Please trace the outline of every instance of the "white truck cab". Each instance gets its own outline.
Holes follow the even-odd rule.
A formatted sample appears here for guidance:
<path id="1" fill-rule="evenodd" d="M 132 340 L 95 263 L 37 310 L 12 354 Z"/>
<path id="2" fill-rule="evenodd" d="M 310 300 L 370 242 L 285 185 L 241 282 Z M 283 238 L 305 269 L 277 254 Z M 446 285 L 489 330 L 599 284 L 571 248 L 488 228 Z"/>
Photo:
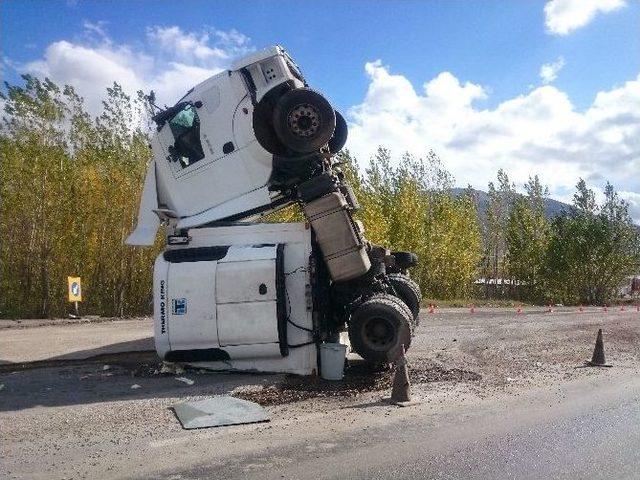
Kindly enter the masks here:
<path id="1" fill-rule="evenodd" d="M 196 85 L 177 104 L 155 114 L 156 131 L 151 143 L 153 159 L 148 166 L 136 230 L 126 240 L 131 245 L 153 245 L 159 226 L 164 224 L 167 245 L 154 266 L 154 309 L 156 350 L 163 359 L 218 367 L 310 374 L 318 369 L 318 347 L 322 342 L 336 341 L 341 331 L 348 330 L 353 349 L 367 360 L 376 363 L 385 362 L 403 344 L 408 349 L 420 302 L 419 287 L 407 277 L 407 271 L 418 259 L 408 252 L 392 253 L 367 241 L 361 224 L 352 218 L 358 202 L 332 157 L 346 142 L 346 122 L 323 95 L 309 88 L 297 65 L 282 48 L 276 45 L 236 61 L 231 68 Z M 247 224 L 292 203 L 298 203 L 309 222 L 293 224 Z"/>

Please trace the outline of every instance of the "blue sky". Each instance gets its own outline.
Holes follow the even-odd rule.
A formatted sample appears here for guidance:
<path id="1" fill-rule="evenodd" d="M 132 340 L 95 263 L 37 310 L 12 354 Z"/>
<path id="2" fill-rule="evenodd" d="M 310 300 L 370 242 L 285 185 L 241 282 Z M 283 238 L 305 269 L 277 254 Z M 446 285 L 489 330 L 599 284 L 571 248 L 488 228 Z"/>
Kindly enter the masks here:
<path id="1" fill-rule="evenodd" d="M 301 66 L 311 85 L 326 93 L 348 118 L 352 135 L 349 146 L 365 162 L 377 142 L 382 141 L 398 153 L 405 149 L 418 154 L 434 147 L 460 184 L 472 183 L 481 188 L 503 166 L 520 185 L 531 174 L 540 173 L 556 197 L 566 199 L 579 175 L 589 179 L 595 188 L 602 187 L 604 179 L 611 179 L 640 212 L 640 166 L 638 142 L 629 137 L 638 132 L 636 85 L 640 71 L 640 2 L 635 0 L 471 1 L 242 1 L 226 2 L 204 1 L 162 2 L 140 1 L 4 1 L 0 5 L 2 20 L 1 39 L 4 79 L 15 83 L 21 71 L 50 76 L 59 82 L 77 83 L 85 97 L 100 96 L 88 87 L 98 78 L 118 75 L 133 87 L 156 88 L 170 97 L 202 77 L 226 67 L 232 56 L 276 43 L 283 44 Z M 189 40 L 182 45 L 214 49 L 201 55 L 171 52 L 167 42 Z M 114 63 L 107 68 L 97 60 L 101 55 Z M 619 130 L 603 133 L 613 120 Z M 527 134 L 539 128 L 541 141 Z M 594 132 L 602 133 L 600 141 L 593 144 Z M 431 94 L 422 86 L 431 81 Z M 71 61 L 87 55 L 85 63 Z M 598 104 L 597 95 L 607 94 Z M 547 75 L 540 75 L 545 63 Z"/>

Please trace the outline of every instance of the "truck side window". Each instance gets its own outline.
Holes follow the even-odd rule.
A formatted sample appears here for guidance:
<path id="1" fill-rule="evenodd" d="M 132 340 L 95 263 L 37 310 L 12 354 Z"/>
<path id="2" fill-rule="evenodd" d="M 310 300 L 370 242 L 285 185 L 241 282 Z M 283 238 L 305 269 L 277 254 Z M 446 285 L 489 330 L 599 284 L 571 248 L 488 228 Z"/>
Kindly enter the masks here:
<path id="1" fill-rule="evenodd" d="M 178 113 L 171 118 L 169 125 L 175 141 L 173 147 L 169 149 L 171 155 L 174 160 L 179 161 L 182 167 L 185 168 L 200 160 L 205 156 L 200 139 L 200 121 L 195 107 L 188 102 Z"/>

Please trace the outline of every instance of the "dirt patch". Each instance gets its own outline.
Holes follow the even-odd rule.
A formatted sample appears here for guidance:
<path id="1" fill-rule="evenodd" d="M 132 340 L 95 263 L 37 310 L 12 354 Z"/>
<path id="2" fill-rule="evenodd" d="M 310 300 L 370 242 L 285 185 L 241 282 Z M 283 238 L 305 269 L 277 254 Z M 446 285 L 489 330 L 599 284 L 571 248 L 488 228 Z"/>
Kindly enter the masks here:
<path id="1" fill-rule="evenodd" d="M 392 384 L 393 368 L 375 368 L 363 362 L 353 362 L 346 368 L 344 380 L 339 382 L 323 380 L 319 377 L 287 375 L 283 381 L 276 384 L 254 389 L 235 391 L 233 396 L 258 403 L 263 406 L 285 404 L 313 398 L 344 397 L 352 397 L 362 393 L 390 389 Z M 480 374 L 474 372 L 456 368 L 448 369 L 442 366 L 428 361 L 418 360 L 409 363 L 409 373 L 411 382 L 415 384 L 437 382 L 459 382 L 476 381 L 482 378 Z"/>

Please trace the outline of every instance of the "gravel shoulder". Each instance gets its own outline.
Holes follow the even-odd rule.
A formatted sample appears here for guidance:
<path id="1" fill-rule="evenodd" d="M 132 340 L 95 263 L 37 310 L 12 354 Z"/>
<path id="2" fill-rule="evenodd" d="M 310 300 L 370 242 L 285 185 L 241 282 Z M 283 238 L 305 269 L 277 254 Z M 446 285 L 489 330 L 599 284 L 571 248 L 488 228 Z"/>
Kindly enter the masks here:
<path id="1" fill-rule="evenodd" d="M 293 461 L 286 448 L 303 449 L 310 458 L 326 456 L 340 447 L 340 439 L 350 438 L 354 445 L 381 442 L 394 431 L 428 419 L 435 432 L 450 419 L 473 416 L 540 391 L 561 398 L 563 389 L 586 382 L 592 384 L 637 377 L 640 372 L 640 313 L 562 310 L 549 313 L 542 309 L 530 309 L 519 315 L 512 309 L 483 309 L 472 314 L 466 309 L 442 309 L 433 314 L 422 311 L 422 322 L 408 356 L 413 382 L 412 394 L 421 404 L 403 410 L 381 401 L 388 393 L 389 371 L 367 376 L 358 360 L 352 362 L 352 372 L 343 387 L 329 386 L 313 380 L 287 376 L 187 371 L 182 375 L 195 381 L 192 386 L 176 380 L 176 375 L 155 373 L 159 365 L 151 358 L 121 358 L 110 364 L 92 362 L 25 370 L 8 368 L 0 374 L 0 428 L 2 432 L 0 478 L 118 478 L 171 477 L 170 472 L 198 468 L 204 461 L 209 467 L 220 465 L 220 472 L 235 472 L 240 476 L 266 468 L 276 469 Z M 174 403 L 218 394 L 230 394 L 252 398 L 264 404 L 273 418 L 270 423 L 191 431 L 182 430 L 171 409 Z M 76 328 L 109 325 L 113 328 L 95 333 L 105 342 L 117 343 L 124 329 L 118 322 L 94 324 L 33 327 L 56 344 L 58 338 L 72 338 L 80 334 Z M 590 357 L 598 328 L 604 328 L 606 359 L 616 367 L 609 369 L 575 368 Z M 3 330 L 1 346 L 4 360 L 5 334 Z M 262 458 L 254 464 L 246 458 Z M 21 349 L 32 347 L 23 342 Z"/>

